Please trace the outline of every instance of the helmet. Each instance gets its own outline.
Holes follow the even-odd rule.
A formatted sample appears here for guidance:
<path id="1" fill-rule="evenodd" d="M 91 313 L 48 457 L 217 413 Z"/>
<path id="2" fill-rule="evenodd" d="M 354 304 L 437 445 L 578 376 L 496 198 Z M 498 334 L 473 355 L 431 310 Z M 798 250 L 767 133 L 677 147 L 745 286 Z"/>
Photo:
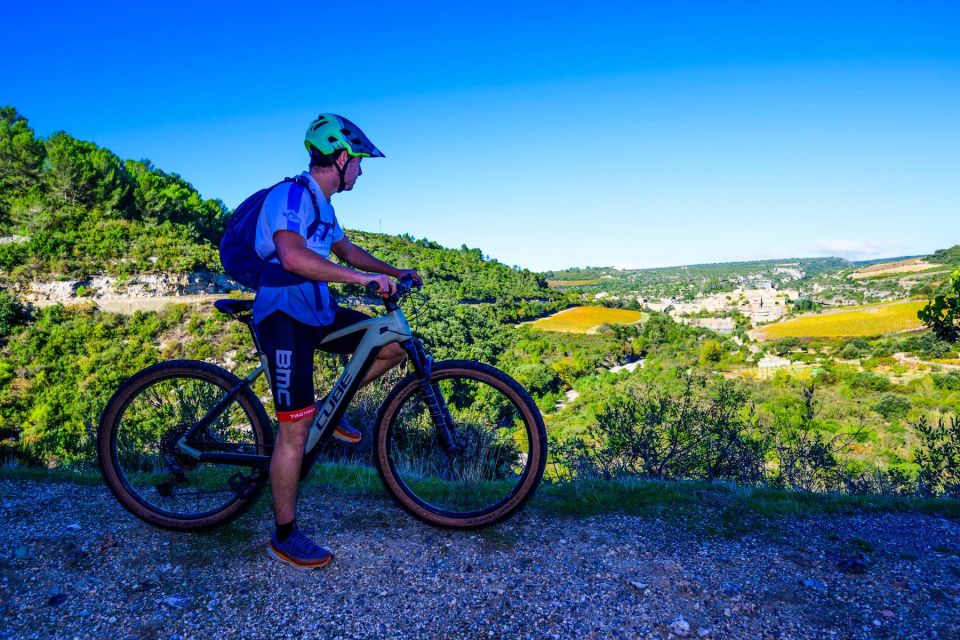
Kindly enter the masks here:
<path id="1" fill-rule="evenodd" d="M 329 113 L 321 113 L 310 124 L 306 133 L 304 144 L 309 153 L 313 148 L 325 155 L 330 155 L 340 150 L 345 150 L 351 157 L 384 157 L 383 153 L 376 147 L 356 125 L 344 117 Z"/>

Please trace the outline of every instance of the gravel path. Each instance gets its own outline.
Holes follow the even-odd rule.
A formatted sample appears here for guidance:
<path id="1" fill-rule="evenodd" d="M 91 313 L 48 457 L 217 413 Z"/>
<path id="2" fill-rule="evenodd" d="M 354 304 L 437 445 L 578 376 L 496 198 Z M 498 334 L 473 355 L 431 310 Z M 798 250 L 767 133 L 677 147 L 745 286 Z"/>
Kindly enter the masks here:
<path id="1" fill-rule="evenodd" d="M 932 516 L 894 514 L 830 516 L 783 519 L 759 532 L 730 539 L 699 533 L 698 514 L 678 515 L 668 523 L 656 518 L 614 515 L 564 519 L 530 509 L 504 525 L 483 532 L 451 533 L 419 524 L 384 498 L 351 498 L 317 486 L 308 486 L 300 502 L 301 526 L 334 549 L 337 558 L 329 569 L 303 573 L 271 561 L 263 551 L 272 522 L 266 495 L 252 512 L 226 529 L 210 534 L 179 534 L 154 529 L 127 514 L 103 487 L 4 479 L 0 483 L 0 638 L 470 638 L 939 638 L 960 639 L 960 523 Z"/>

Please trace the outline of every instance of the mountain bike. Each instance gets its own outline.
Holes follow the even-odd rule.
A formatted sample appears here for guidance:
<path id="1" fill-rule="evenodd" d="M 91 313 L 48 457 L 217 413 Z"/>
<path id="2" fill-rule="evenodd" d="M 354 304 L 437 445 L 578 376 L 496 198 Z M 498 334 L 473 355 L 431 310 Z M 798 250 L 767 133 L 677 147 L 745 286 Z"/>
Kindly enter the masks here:
<path id="1" fill-rule="evenodd" d="M 302 481 L 366 376 L 380 349 L 396 341 L 405 349 L 411 371 L 396 384 L 379 407 L 373 432 L 374 463 L 385 488 L 406 511 L 429 524 L 462 530 L 489 526 L 512 516 L 532 495 L 543 477 L 546 455 L 546 434 L 541 414 L 526 390 L 507 374 L 491 366 L 466 359 L 435 362 L 415 335 L 398 303 L 415 289 L 411 280 L 401 280 L 395 294 L 382 300 L 387 312 L 330 334 L 323 343 L 361 331 L 361 342 L 321 404 L 310 427 L 301 474 Z M 252 506 L 266 486 L 276 429 L 251 386 L 262 375 L 271 375 L 254 330 L 251 300 L 224 299 L 214 302 L 215 308 L 248 325 L 260 365 L 243 379 L 220 367 L 204 361 L 174 360 L 149 366 L 127 379 L 112 396 L 101 415 L 97 440 L 99 466 L 110 489 L 127 510 L 154 526 L 181 531 L 204 530 L 229 523 Z"/>

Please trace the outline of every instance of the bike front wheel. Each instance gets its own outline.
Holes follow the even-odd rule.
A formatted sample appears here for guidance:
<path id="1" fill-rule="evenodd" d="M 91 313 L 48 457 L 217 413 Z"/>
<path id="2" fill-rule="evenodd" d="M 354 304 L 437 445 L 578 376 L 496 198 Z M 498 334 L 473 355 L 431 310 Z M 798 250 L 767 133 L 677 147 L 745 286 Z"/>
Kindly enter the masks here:
<path id="1" fill-rule="evenodd" d="M 155 526 L 182 531 L 201 530 L 226 524 L 246 511 L 258 498 L 269 478 L 266 472 L 233 465 L 198 461 L 178 447 L 178 441 L 232 390 L 242 383 L 237 377 L 215 365 L 198 361 L 168 361 L 148 367 L 128 379 L 111 398 L 103 412 L 98 431 L 98 461 L 107 484 L 122 504 L 135 515 Z M 264 408 L 249 387 L 243 387 L 202 433 L 196 434 L 189 444 L 197 450 L 244 454 L 269 455 L 273 445 L 273 432 Z"/>
<path id="2" fill-rule="evenodd" d="M 542 479 L 546 457 L 546 434 L 542 418 L 534 402 L 520 384 L 499 369 L 473 361 L 446 361 L 434 363 L 430 382 L 433 392 L 452 427 L 452 449 L 439 432 L 444 427 L 435 425 L 436 409 L 431 413 L 429 393 L 414 374 L 407 375 L 389 394 L 380 409 L 375 433 L 376 463 L 383 483 L 400 505 L 417 517 L 431 524 L 448 528 L 467 529 L 489 526 L 510 517 L 531 497 Z"/>

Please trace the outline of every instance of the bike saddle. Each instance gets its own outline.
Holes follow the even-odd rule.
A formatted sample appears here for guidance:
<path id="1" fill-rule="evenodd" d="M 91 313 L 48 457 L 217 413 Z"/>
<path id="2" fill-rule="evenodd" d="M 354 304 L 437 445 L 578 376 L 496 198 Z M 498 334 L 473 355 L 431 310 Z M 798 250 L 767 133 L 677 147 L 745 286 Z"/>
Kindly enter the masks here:
<path id="1" fill-rule="evenodd" d="M 222 299 L 214 302 L 214 307 L 225 314 L 232 315 L 251 310 L 254 304 L 254 300 Z"/>

